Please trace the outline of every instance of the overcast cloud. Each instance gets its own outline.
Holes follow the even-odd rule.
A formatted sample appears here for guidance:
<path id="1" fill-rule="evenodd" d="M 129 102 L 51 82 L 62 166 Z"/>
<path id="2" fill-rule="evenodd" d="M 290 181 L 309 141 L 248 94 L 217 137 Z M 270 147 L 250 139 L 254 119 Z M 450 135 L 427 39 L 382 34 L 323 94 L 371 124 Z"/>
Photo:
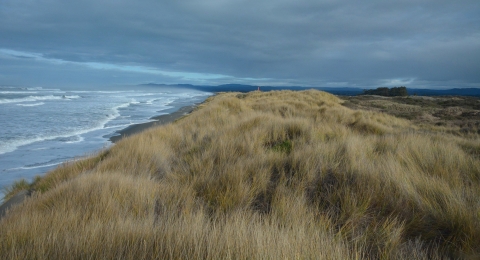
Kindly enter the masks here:
<path id="1" fill-rule="evenodd" d="M 77 86 L 97 84 L 178 83 L 205 84 L 239 83 L 265 85 L 285 85 L 357 87 L 400 86 L 427 88 L 480 87 L 480 0 L 451 1 L 438 0 L 368 1 L 271 0 L 267 1 L 249 0 L 163 0 L 128 1 L 124 0 L 88 0 L 76 1 L 54 0 L 0 0 L 0 84 L 49 85 Z"/>

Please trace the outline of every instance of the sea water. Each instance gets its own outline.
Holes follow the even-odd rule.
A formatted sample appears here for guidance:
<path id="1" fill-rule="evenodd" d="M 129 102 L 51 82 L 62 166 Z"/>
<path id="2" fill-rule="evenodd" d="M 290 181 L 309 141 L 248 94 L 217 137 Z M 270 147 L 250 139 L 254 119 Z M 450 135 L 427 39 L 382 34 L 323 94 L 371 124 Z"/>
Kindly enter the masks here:
<path id="1" fill-rule="evenodd" d="M 183 106 L 200 103 L 213 93 L 169 87 L 149 86 L 114 87 L 90 89 L 59 89 L 0 86 L 0 188 L 8 187 L 15 181 L 23 178 L 30 182 L 37 175 L 42 175 L 64 162 L 77 159 L 113 145 L 108 138 L 118 134 L 115 132 L 130 125 L 147 122 L 154 116 L 171 113 Z M 1 192 L 0 199 L 4 197 Z"/>

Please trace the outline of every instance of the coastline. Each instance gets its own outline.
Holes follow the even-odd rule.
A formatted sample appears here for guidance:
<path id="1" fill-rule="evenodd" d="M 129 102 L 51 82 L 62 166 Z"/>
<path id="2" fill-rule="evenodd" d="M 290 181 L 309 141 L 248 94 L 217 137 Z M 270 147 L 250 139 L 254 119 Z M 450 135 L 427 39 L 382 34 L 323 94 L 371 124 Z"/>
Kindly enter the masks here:
<path id="1" fill-rule="evenodd" d="M 178 119 L 184 116 L 189 114 L 196 108 L 198 104 L 194 104 L 192 105 L 182 107 L 178 110 L 172 113 L 163 115 L 155 116 L 149 119 L 154 120 L 154 121 L 143 123 L 131 125 L 123 129 L 116 132 L 118 135 L 113 136 L 108 139 L 113 143 L 115 143 L 126 137 L 139 133 L 149 128 L 153 127 L 167 124 L 173 122 Z"/>
<path id="2" fill-rule="evenodd" d="M 150 119 L 155 121 L 131 125 L 127 127 L 116 132 L 118 135 L 110 137 L 109 140 L 113 143 L 115 143 L 126 137 L 143 132 L 145 130 L 152 127 L 164 125 L 173 122 L 182 117 L 191 113 L 199 104 L 192 104 L 194 105 L 185 106 L 172 113 L 168 114 L 151 117 Z M 22 202 L 30 196 L 30 191 L 22 190 L 12 197 L 7 200 L 0 199 L 0 221 L 6 213 L 9 208 Z"/>

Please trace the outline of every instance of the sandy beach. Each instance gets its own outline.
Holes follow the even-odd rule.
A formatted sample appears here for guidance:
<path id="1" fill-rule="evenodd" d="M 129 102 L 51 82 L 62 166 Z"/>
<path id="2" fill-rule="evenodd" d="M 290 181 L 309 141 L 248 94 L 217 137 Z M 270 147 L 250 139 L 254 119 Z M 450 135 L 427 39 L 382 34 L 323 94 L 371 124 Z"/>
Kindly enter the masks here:
<path id="1" fill-rule="evenodd" d="M 183 116 L 188 114 L 192 112 L 197 105 L 192 105 L 190 106 L 186 106 L 182 107 L 178 110 L 172 113 L 153 117 L 149 119 L 156 121 L 147 122 L 140 124 L 131 125 L 124 129 L 117 131 L 119 135 L 113 136 L 109 139 L 113 144 L 125 137 L 142 132 L 146 129 L 151 127 L 163 125 L 173 122 Z"/>

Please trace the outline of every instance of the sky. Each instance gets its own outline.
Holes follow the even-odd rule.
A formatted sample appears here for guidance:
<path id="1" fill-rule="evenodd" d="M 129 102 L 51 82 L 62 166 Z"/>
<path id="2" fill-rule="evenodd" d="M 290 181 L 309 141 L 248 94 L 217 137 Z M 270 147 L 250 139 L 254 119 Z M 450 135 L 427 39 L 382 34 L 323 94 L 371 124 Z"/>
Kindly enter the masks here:
<path id="1" fill-rule="evenodd" d="M 455 88 L 480 87 L 480 0 L 404 0 L 400 1 L 384 0 L 359 1 L 355 0 L 142 0 L 135 1 L 119 0 L 0 0 L 0 85 L 53 86 L 73 87 L 144 83 L 214 85 L 230 83 L 277 86 L 350 87 L 366 88 L 404 86 L 408 88 Z"/>

